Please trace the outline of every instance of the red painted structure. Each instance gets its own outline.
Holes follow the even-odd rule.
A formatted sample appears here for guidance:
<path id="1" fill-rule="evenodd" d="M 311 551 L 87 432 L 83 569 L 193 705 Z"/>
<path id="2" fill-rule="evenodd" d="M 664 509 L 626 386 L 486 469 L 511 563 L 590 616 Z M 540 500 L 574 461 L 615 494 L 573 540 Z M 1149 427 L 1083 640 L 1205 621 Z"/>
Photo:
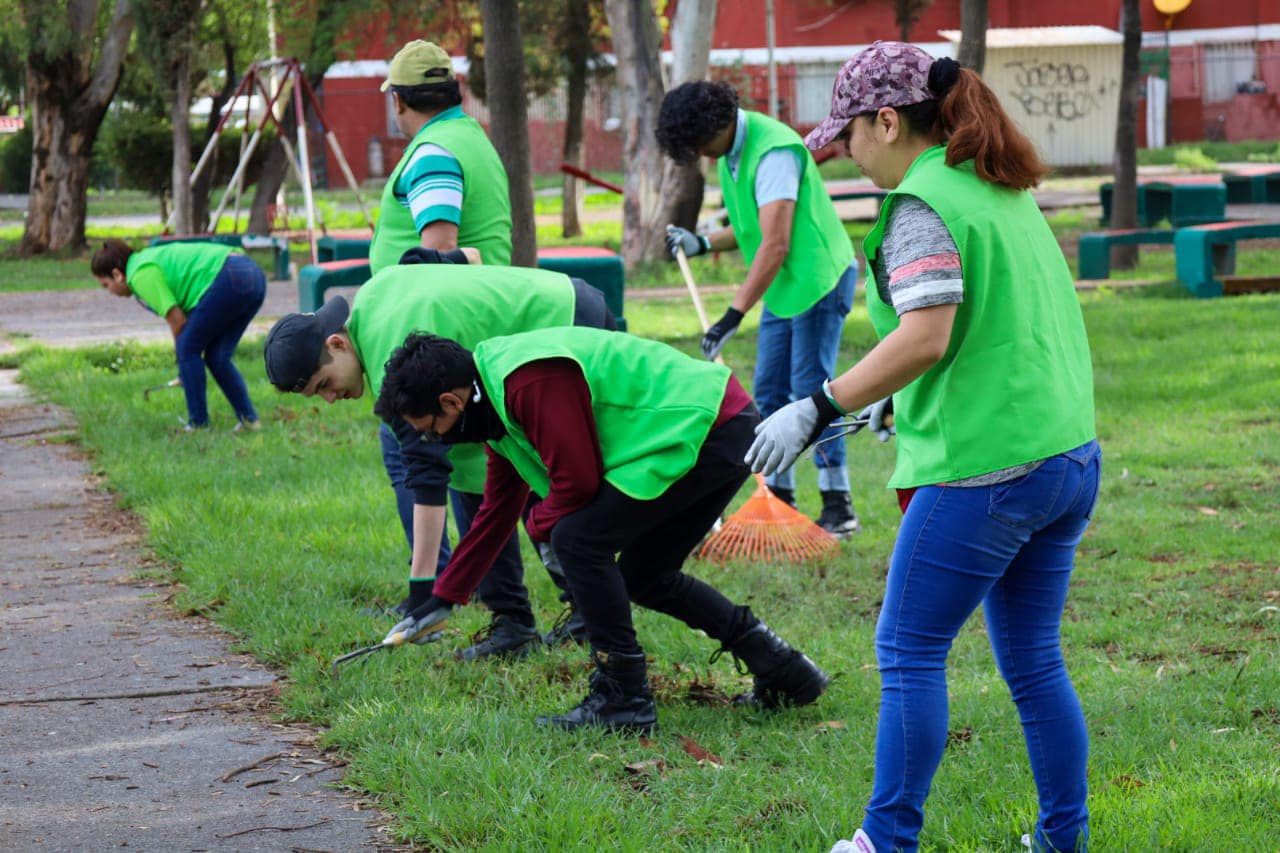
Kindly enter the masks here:
<path id="1" fill-rule="evenodd" d="M 1280 0 L 1195 0 L 1168 27 L 1171 84 L 1169 138 L 1173 142 L 1215 138 L 1230 140 L 1280 138 Z M 876 39 L 900 39 L 891 0 L 774 0 L 780 118 L 803 130 L 810 124 L 794 117 L 796 82 L 806 55 L 821 51 L 823 61 L 836 61 Z M 330 76 L 325 79 L 320 96 L 357 179 L 386 176 L 395 166 L 406 142 L 395 130 L 388 113 L 387 97 L 378 91 L 380 76 Z M 767 75 L 762 67 L 765 44 L 765 0 L 720 0 L 713 38 L 712 76 L 727 78 L 741 89 L 746 102 L 763 111 L 768 103 Z M 1099 25 L 1118 30 L 1122 0 L 1078 0 L 1072 3 L 1030 3 L 1023 0 L 987 0 L 991 28 Z M 584 164 L 592 171 L 620 169 L 622 143 L 614 92 L 603 87 L 588 104 Z M 562 161 L 563 123 L 554 104 L 534 105 L 530 113 L 531 151 L 535 173 L 554 174 Z M 462 40 L 440 34 L 401 32 L 391 35 L 374 20 L 351 40 L 356 46 L 348 60 L 386 60 L 402 42 L 414 37 L 434 37 L 460 57 Z M 1243 45 L 1253 60 L 1256 93 L 1229 91 L 1219 99 L 1210 98 L 1206 81 L 1223 62 L 1224 44 Z M 912 25 L 909 38 L 937 55 L 952 49 L 937 32 L 960 27 L 960 0 L 935 0 Z M 1145 59 L 1161 65 L 1167 24 L 1149 0 L 1142 0 Z M 463 108 L 487 122 L 483 105 L 468 95 Z M 1140 142 L 1145 139 L 1145 110 L 1139 117 Z M 740 60 L 743 50 L 751 51 L 751 66 Z M 329 175 L 339 176 L 335 162 L 328 162 Z M 451 32 L 466 32 L 460 22 Z"/>

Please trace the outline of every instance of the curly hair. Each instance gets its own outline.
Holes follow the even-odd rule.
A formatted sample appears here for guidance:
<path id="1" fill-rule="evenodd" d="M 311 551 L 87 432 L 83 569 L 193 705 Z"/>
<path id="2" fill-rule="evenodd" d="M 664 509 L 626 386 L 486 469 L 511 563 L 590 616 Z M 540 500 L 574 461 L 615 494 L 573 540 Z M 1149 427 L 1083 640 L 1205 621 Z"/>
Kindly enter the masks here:
<path id="1" fill-rule="evenodd" d="M 674 161 L 681 164 L 693 163 L 698 157 L 702 148 L 719 133 L 736 121 L 738 105 L 738 95 L 731 85 L 724 82 L 697 81 L 681 84 L 666 94 L 661 105 L 655 134 L 660 148 Z"/>
<path id="2" fill-rule="evenodd" d="M 472 353 L 454 341 L 443 337 L 415 332 L 407 336 L 402 346 L 396 349 L 386 363 L 383 384 L 374 408 L 375 415 L 388 422 L 398 417 L 418 417 L 441 414 L 440 395 L 471 384 L 477 376 Z"/>

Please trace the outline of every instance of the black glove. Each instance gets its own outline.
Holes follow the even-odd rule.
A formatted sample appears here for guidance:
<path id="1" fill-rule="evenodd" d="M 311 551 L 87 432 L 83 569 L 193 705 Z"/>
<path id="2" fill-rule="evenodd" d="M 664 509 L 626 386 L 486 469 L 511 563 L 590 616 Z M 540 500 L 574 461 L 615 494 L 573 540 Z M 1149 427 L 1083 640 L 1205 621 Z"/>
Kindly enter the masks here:
<path id="1" fill-rule="evenodd" d="M 466 255 L 459 247 L 445 252 L 418 246 L 409 249 L 404 252 L 398 261 L 399 265 L 428 264 L 458 264 L 465 265 L 469 263 Z"/>
<path id="2" fill-rule="evenodd" d="M 744 315 L 733 307 L 729 307 L 721 318 L 709 328 L 702 338 L 701 347 L 704 356 L 709 360 L 714 360 L 728 341 L 736 332 L 742 320 Z"/>

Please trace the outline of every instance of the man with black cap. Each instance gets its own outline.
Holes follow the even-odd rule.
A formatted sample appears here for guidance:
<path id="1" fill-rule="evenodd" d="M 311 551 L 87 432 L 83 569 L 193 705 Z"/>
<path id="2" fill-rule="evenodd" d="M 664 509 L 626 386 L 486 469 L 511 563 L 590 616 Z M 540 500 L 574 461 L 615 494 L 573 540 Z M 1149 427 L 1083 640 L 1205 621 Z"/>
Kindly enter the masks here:
<path id="1" fill-rule="evenodd" d="M 710 585 L 683 572 L 683 563 L 749 475 L 742 458 L 761 419 L 749 396 L 725 366 L 691 358 L 663 343 L 593 329 L 560 327 L 489 339 L 470 351 L 452 340 L 432 335 L 412 334 L 389 360 L 374 413 L 385 419 L 404 419 L 431 441 L 487 443 L 488 465 L 482 505 L 427 602 L 394 628 L 420 643 L 439 630 L 454 606 L 464 604 L 483 577 L 499 546 L 516 525 L 530 491 L 540 496 L 525 524 L 532 539 L 553 544 L 585 620 L 595 668 L 585 700 L 568 712 L 537 718 L 538 724 L 570 729 L 590 726 L 646 732 L 656 724 L 656 707 L 648 684 L 646 660 L 632 624 L 630 602 L 670 615 L 716 640 L 755 676 L 754 690 L 737 701 L 766 708 L 815 702 L 830 681 L 826 673 L 774 633 L 744 605 L 736 604 Z"/>
<path id="2" fill-rule="evenodd" d="M 369 252 L 372 273 L 400 263 L 404 253 L 416 250 L 451 252 L 462 246 L 478 253 L 481 264 L 506 265 L 510 259 L 512 226 L 507 175 L 500 159 L 480 124 L 461 110 L 462 95 L 448 53 L 433 43 L 417 39 L 404 45 L 392 59 L 381 91 L 389 92 L 397 126 L 410 139 L 403 156 L 385 184 L 377 227 Z M 409 544 L 413 546 L 413 493 L 404 485 L 405 467 L 397 437 L 383 424 L 379 434 L 384 464 L 391 480 L 401 524 Z M 447 550 L 439 556 L 447 561 Z"/>
<path id="3" fill-rule="evenodd" d="M 473 346 L 488 337 L 572 323 L 611 330 L 616 326 L 600 292 L 581 281 L 553 272 L 526 268 L 453 265 L 448 263 L 394 266 L 379 272 L 359 290 L 349 314 L 346 300 L 336 296 L 313 314 L 287 314 L 268 333 L 264 354 L 268 378 L 279 390 L 336 401 L 362 397 L 366 378 L 375 396 L 380 391 L 386 360 L 411 332 L 425 330 L 450 335 Z M 405 483 L 412 493 L 413 548 L 408 596 L 400 606 L 406 612 L 426 600 L 431 593 L 445 527 L 445 495 L 448 490 L 459 532 L 465 532 L 482 499 L 484 476 L 483 450 L 475 445 L 452 447 L 421 442 L 413 429 L 403 421 L 390 422 L 408 469 Z M 477 594 L 494 615 L 487 637 L 458 655 L 469 660 L 494 655 L 524 655 L 538 638 L 523 575 L 518 542 L 513 533 L 505 542 L 491 572 Z M 543 560 L 554 566 L 547 551 Z"/>

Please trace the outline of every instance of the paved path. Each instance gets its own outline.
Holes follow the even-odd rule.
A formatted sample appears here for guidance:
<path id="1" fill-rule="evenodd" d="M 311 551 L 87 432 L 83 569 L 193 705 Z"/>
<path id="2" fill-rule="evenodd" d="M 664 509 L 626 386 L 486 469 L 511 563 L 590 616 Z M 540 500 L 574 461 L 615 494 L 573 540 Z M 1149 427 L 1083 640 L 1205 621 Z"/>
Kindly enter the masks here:
<path id="1" fill-rule="evenodd" d="M 73 445 L 58 441 L 73 425 L 66 411 L 30 400 L 9 371 L 0 371 L 0 851 L 77 851 L 127 847 L 131 851 L 345 851 L 391 849 L 371 821 L 378 813 L 329 785 L 341 778 L 341 761 L 315 752 L 311 730 L 272 722 L 277 686 L 274 674 L 244 656 L 227 653 L 227 639 L 203 620 L 178 618 L 164 603 L 171 590 L 166 584 L 137 578 L 146 561 L 139 549 L 140 526 L 94 486 L 85 461 Z"/>

